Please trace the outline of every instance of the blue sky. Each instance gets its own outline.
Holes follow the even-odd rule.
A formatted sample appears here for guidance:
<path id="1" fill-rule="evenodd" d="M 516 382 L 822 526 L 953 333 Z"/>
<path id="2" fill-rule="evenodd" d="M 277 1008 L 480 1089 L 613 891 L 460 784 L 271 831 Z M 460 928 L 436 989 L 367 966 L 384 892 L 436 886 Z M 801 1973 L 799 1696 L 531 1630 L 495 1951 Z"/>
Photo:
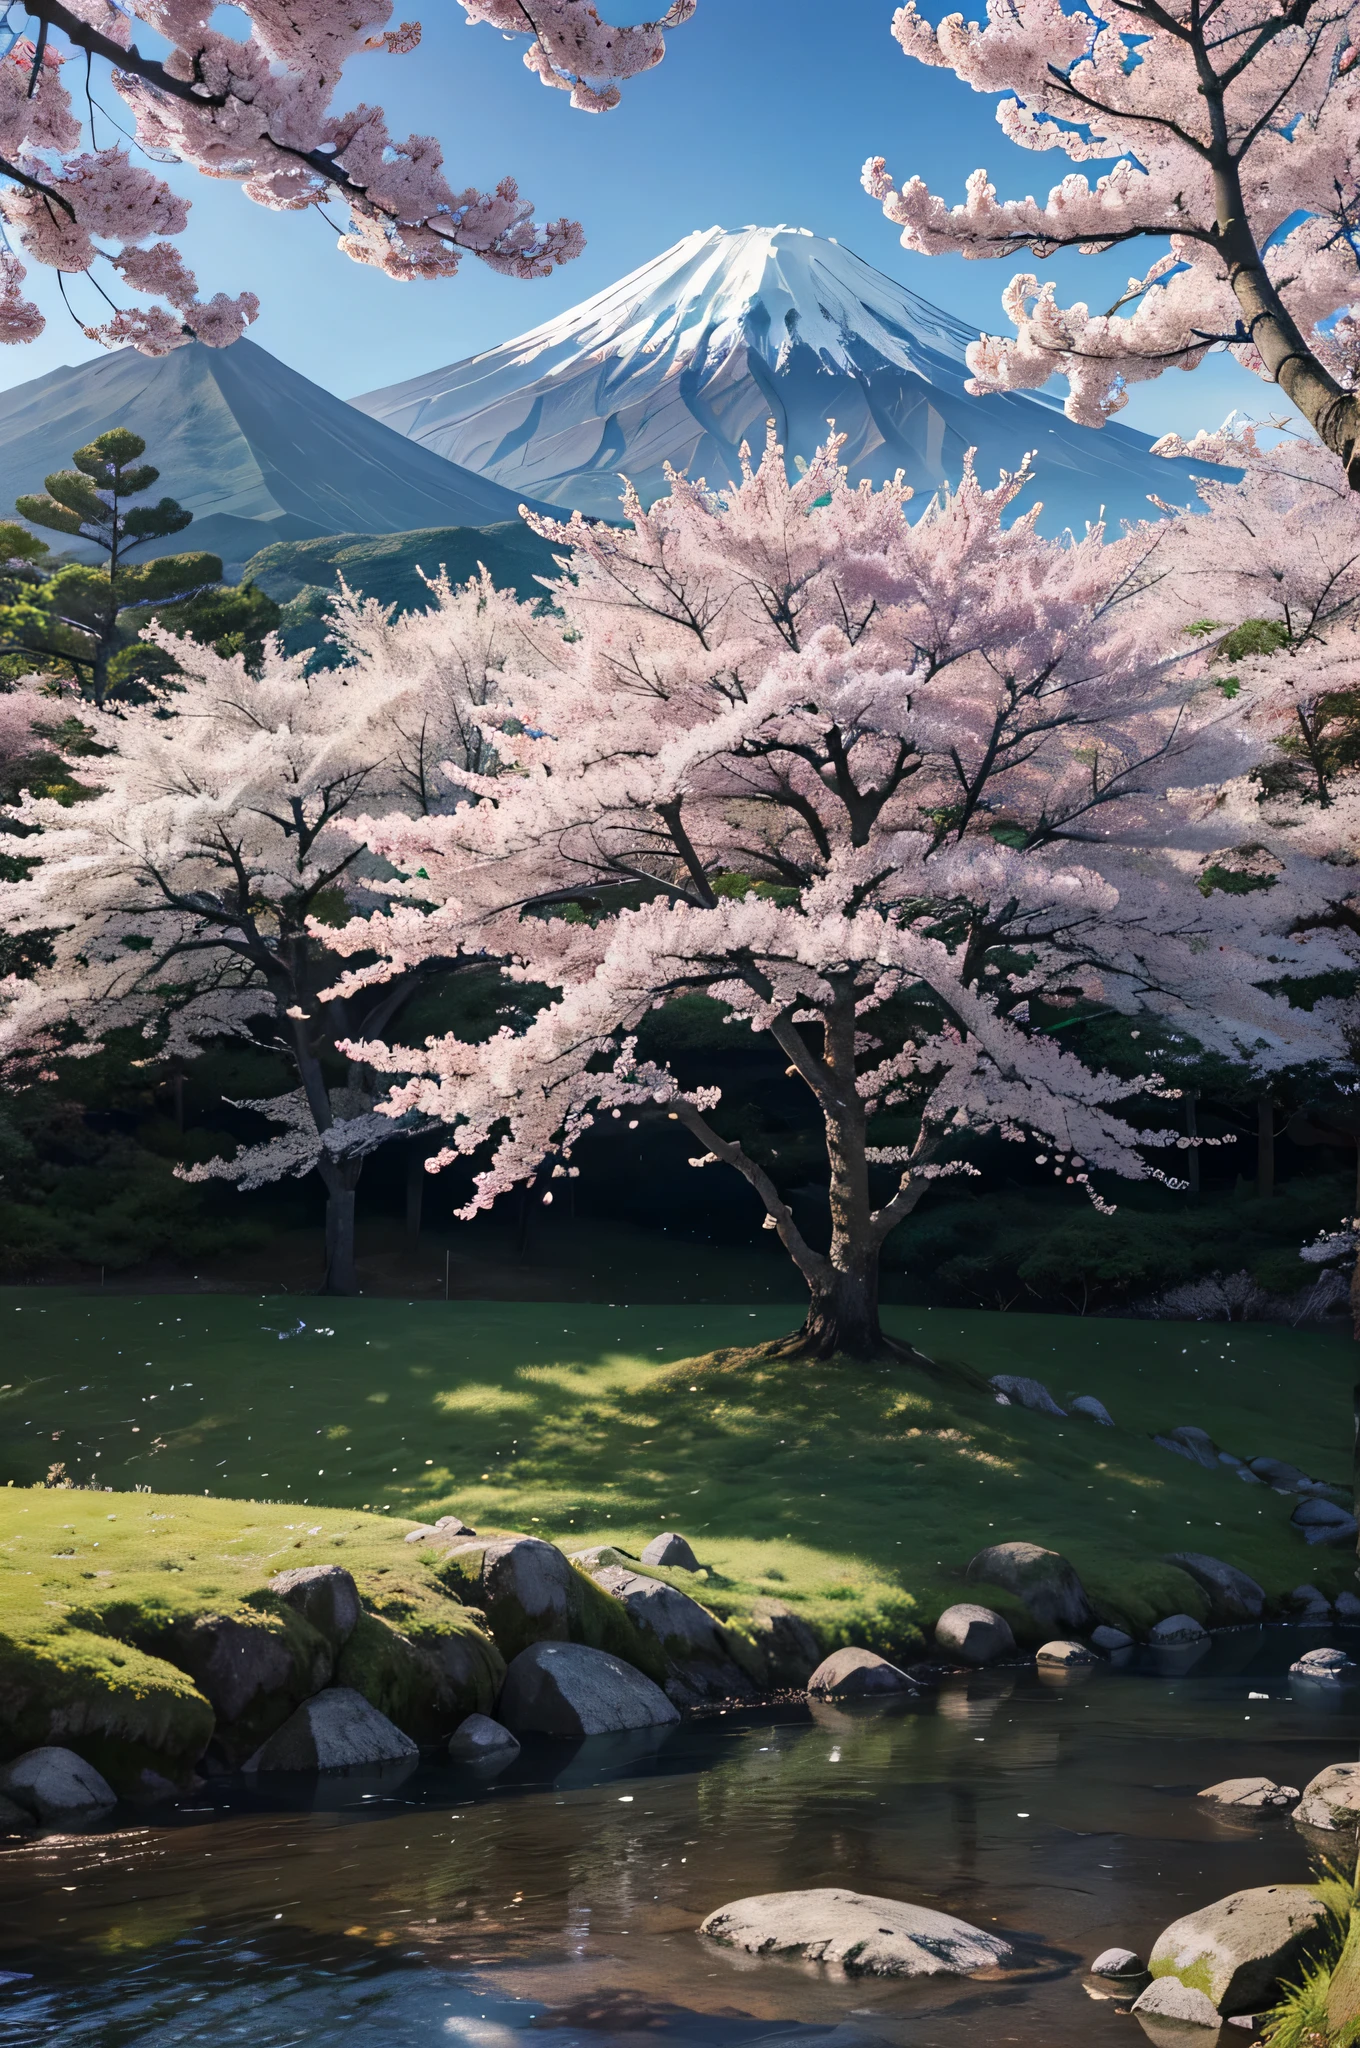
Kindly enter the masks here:
<path id="1" fill-rule="evenodd" d="M 427 12 L 421 49 L 402 59 L 377 55 L 352 64 L 340 97 L 382 102 L 394 133 L 434 133 L 442 142 L 451 182 L 487 185 L 512 172 L 542 218 L 571 213 L 586 224 L 585 255 L 545 282 L 501 279 L 470 260 L 450 283 L 399 285 L 340 256 L 331 230 L 316 215 L 274 214 L 248 203 L 235 187 L 170 172 L 194 205 L 182 245 L 204 290 L 254 288 L 264 305 L 251 337 L 294 367 L 345 397 L 454 361 L 539 323 L 640 265 L 698 226 L 789 223 L 838 239 L 885 272 L 979 327 L 1005 328 L 998 299 L 1011 270 L 1027 266 L 1057 277 L 1064 293 L 1108 304 L 1130 274 L 1130 255 L 982 263 L 909 255 L 857 180 L 866 155 L 884 154 L 898 181 L 916 171 L 954 202 L 975 165 L 986 164 L 1004 197 L 1048 189 L 1067 167 L 1065 158 L 1017 151 L 995 125 L 993 101 L 906 59 L 888 34 L 894 0 L 702 0 L 693 21 L 671 35 L 664 64 L 626 87 L 622 106 L 604 117 L 572 112 L 565 94 L 544 89 L 521 65 L 521 47 L 486 27 L 471 28 L 452 0 Z M 1235 404 L 1261 417 L 1280 409 L 1280 395 L 1221 357 L 1197 372 L 1171 374 L 1137 390 L 1122 420 L 1148 432 L 1216 425 Z M 39 343 L 0 350 L 0 387 L 97 354 L 64 310 L 50 274 L 33 265 L 29 283 L 49 319 Z M 625 0 L 602 0 L 601 12 L 620 22 L 652 12 Z M 77 278 L 71 299 L 83 317 L 97 317 L 95 294 Z M 124 111 L 106 81 L 100 98 L 122 120 Z"/>

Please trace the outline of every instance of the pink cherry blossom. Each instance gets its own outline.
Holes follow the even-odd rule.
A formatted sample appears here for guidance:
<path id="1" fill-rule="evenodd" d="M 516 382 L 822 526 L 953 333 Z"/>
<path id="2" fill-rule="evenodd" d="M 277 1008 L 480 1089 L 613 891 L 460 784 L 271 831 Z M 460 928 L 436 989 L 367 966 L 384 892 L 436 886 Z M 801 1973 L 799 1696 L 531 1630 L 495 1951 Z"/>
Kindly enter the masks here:
<path id="1" fill-rule="evenodd" d="M 404 282 L 452 276 L 469 253 L 506 275 L 540 278 L 581 253 L 583 232 L 572 219 L 539 222 L 509 175 L 488 192 L 451 183 L 435 138 L 391 136 L 382 108 L 361 103 L 345 111 L 331 104 L 348 62 L 365 52 L 400 58 L 419 47 L 418 22 L 389 27 L 391 0 L 362 0 L 357 8 L 330 0 L 240 0 L 250 31 L 241 39 L 218 30 L 201 0 L 27 0 L 27 11 L 43 28 L 44 48 L 20 38 L 0 61 L 0 209 L 29 259 L 71 275 L 106 261 L 134 288 L 167 301 L 149 310 L 123 310 L 84 330 L 111 345 L 127 342 L 152 355 L 177 345 L 172 307 L 184 315 L 182 340 L 228 347 L 256 314 L 254 294 L 219 292 L 200 305 L 192 273 L 161 238 L 183 232 L 190 207 L 165 181 L 119 146 L 98 146 L 61 75 L 67 61 L 107 63 L 143 151 L 240 184 L 249 200 L 281 211 L 331 204 L 349 211 L 338 245 L 345 254 Z M 667 31 L 689 18 L 696 0 L 678 0 L 659 21 L 611 27 L 586 0 L 464 0 L 467 18 L 529 43 L 526 63 L 546 82 L 570 90 L 574 105 L 596 112 L 617 103 L 620 85 L 661 60 Z M 41 330 L 40 316 L 7 285 L 0 294 L 0 340 L 25 341 Z M 169 46 L 164 58 L 144 56 L 132 37 L 138 21 Z"/>
<path id="2" fill-rule="evenodd" d="M 962 203 L 950 206 L 917 174 L 897 186 L 882 157 L 868 159 L 862 181 L 914 252 L 983 258 L 1152 244 L 1151 258 L 1105 311 L 1060 302 L 1056 284 L 1026 271 L 1013 278 L 1002 298 L 1014 334 L 982 337 L 967 353 L 975 392 L 1041 388 L 1054 374 L 1067 380 L 1069 417 L 1096 428 L 1126 404 L 1130 386 L 1174 367 L 1192 369 L 1218 347 L 1284 390 L 1360 486 L 1360 399 L 1354 396 L 1357 214 L 1360 10 L 1350 2 L 1325 9 L 1276 5 L 1276 0 L 1227 0 L 1206 10 L 1193 0 L 1125 0 L 1110 19 L 1059 0 L 989 0 L 982 25 L 952 14 L 933 27 L 909 0 L 894 14 L 892 33 L 910 59 L 952 71 L 976 92 L 998 96 L 997 121 L 1012 143 L 1033 151 L 1059 151 L 1075 164 L 1114 162 L 1094 178 L 1073 169 L 1041 199 L 1001 200 L 985 169 L 968 177 Z"/>

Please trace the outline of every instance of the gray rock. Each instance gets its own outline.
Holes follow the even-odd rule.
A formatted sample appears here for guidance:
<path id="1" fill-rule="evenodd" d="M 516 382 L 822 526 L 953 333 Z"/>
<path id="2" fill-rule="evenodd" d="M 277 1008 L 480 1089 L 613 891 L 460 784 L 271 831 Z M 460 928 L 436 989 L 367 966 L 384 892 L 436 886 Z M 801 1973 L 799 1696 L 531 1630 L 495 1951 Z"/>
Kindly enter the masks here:
<path id="1" fill-rule="evenodd" d="M 1242 1465 L 1234 1468 L 1235 1477 L 1243 1483 L 1255 1486 L 1266 1484 L 1249 1466 Z"/>
<path id="2" fill-rule="evenodd" d="M 750 1626 L 764 1668 L 766 1685 L 775 1690 L 803 1688 L 823 1657 L 822 1645 L 809 1623 L 782 1601 L 761 1598 L 751 1609 Z"/>
<path id="3" fill-rule="evenodd" d="M 995 1584 L 1019 1597 L 1045 1634 L 1087 1630 L 1095 1618 L 1075 1570 L 1062 1555 L 1031 1543 L 1014 1541 L 988 1547 L 971 1558 L 965 1575 L 970 1584 Z"/>
<path id="4" fill-rule="evenodd" d="M 1296 1788 L 1279 1785 L 1264 1777 L 1244 1777 L 1220 1782 L 1201 1791 L 1198 1798 L 1220 1807 L 1262 1811 L 1281 1810 L 1294 1804 L 1300 1796 Z"/>
<path id="5" fill-rule="evenodd" d="M 1155 1647 L 1163 1648 L 1202 1643 L 1207 1640 L 1207 1632 L 1196 1619 L 1184 1614 L 1177 1614 L 1165 1618 L 1156 1623 L 1149 1633 L 1149 1642 Z"/>
<path id="6" fill-rule="evenodd" d="M 1301 1584 L 1293 1589 L 1286 1597 L 1289 1606 L 1295 1613 L 1295 1618 L 1305 1624 L 1314 1623 L 1326 1624 L 1332 1617 L 1332 1608 L 1325 1594 L 1312 1584 Z"/>
<path id="7" fill-rule="evenodd" d="M 1086 1666 L 1095 1665 L 1100 1661 L 1096 1653 L 1080 1642 L 1060 1639 L 1045 1643 L 1036 1654 L 1036 1663 L 1054 1666 Z"/>
<path id="8" fill-rule="evenodd" d="M 1230 1452 L 1220 1449 L 1218 1453 L 1218 1459 L 1219 1463 L 1235 1470 L 1250 1469 L 1245 1466 L 1245 1461 Z"/>
<path id="9" fill-rule="evenodd" d="M 728 1903 L 705 1917 L 698 1932 L 712 1940 L 757 1955 L 800 1955 L 808 1961 L 837 1965 L 851 1976 L 905 1976 L 961 1975 L 1002 1965 L 1012 1958 L 1008 1943 L 957 1918 L 928 1908 L 836 1888 L 762 1894 Z"/>
<path id="10" fill-rule="evenodd" d="M 443 1542 L 444 1538 L 434 1525 L 415 1525 L 405 1534 L 404 1541 L 411 1545 L 419 1545 L 434 1541 Z"/>
<path id="11" fill-rule="evenodd" d="M 1209 1598 L 1211 1622 L 1226 1626 L 1240 1625 L 1259 1621 L 1265 1613 L 1266 1596 L 1263 1588 L 1242 1571 L 1212 1556 L 1192 1552 L 1168 1554 L 1165 1561 L 1180 1568 L 1199 1585 Z"/>
<path id="12" fill-rule="evenodd" d="M 569 1641 L 581 1591 L 573 1566 L 559 1549 L 537 1537 L 515 1536 L 484 1542 L 459 1541 L 444 1555 L 439 1572 L 445 1582 L 456 1587 L 462 1598 L 484 1611 L 501 1652 L 509 1660 L 535 1641 Z"/>
<path id="13" fill-rule="evenodd" d="M 419 1758 L 418 1746 L 357 1691 L 337 1685 L 305 1701 L 243 1766 L 248 1772 L 325 1773 L 370 1768 Z"/>
<path id="14" fill-rule="evenodd" d="M 1259 1457 L 1249 1461 L 1250 1468 L 1259 1479 L 1281 1492 L 1294 1492 L 1309 1483 L 1307 1476 L 1297 1467 L 1285 1461 L 1267 1457 Z"/>
<path id="15" fill-rule="evenodd" d="M 757 1688 L 735 1659 L 725 1630 L 708 1608 L 668 1583 L 619 1566 L 603 1565 L 591 1569 L 595 1582 L 621 1602 L 634 1624 L 658 1643 L 666 1660 L 666 1691 L 681 1704 L 690 1705 L 715 1698 L 754 1698 Z"/>
<path id="16" fill-rule="evenodd" d="M 679 1712 L 665 1693 L 646 1676 L 607 1653 L 576 1644 L 544 1641 L 527 1647 L 511 1662 L 498 1707 L 500 1720 L 517 1735 L 529 1733 L 562 1738 L 590 1736 L 678 1723 Z"/>
<path id="17" fill-rule="evenodd" d="M 1354 1671 L 1355 1665 L 1343 1650 L 1319 1648 L 1307 1652 L 1289 1667 L 1290 1675 L 1296 1678 L 1333 1685 L 1342 1684 L 1346 1673 Z"/>
<path id="18" fill-rule="evenodd" d="M 640 1558 L 616 1546 L 605 1544 L 568 1553 L 570 1561 L 592 1573 L 596 1565 L 619 1565 L 633 1570 L 641 1562 Z"/>
<path id="19" fill-rule="evenodd" d="M 351 1574 L 338 1564 L 303 1568 L 278 1574 L 271 1583 L 271 1590 L 302 1615 L 337 1650 L 345 1643 L 357 1624 L 362 1608 L 356 1584 Z"/>
<path id="20" fill-rule="evenodd" d="M 520 1744 L 510 1730 L 488 1716 L 475 1713 L 468 1716 L 451 1735 L 448 1744 L 448 1755 L 454 1761 L 478 1763 L 491 1760 L 509 1762 L 520 1752 Z"/>
<path id="21" fill-rule="evenodd" d="M 1360 1597 L 1347 1590 L 1338 1594 L 1334 1603 L 1336 1616 L 1339 1621 L 1349 1624 L 1360 1623 Z"/>
<path id="22" fill-rule="evenodd" d="M 947 1608 L 936 1623 L 934 1634 L 936 1645 L 950 1655 L 975 1666 L 988 1665 L 1015 1653 L 1016 1646 L 1011 1628 L 1003 1617 L 986 1607 L 968 1603 L 958 1603 Z"/>
<path id="23" fill-rule="evenodd" d="M 1157 1979 L 1146 1988 L 1131 2008 L 1134 2014 L 1218 2030 L 1222 2023 L 1220 2013 L 1203 1991 L 1187 1986 L 1174 1976 Z"/>
<path id="24" fill-rule="evenodd" d="M 43 1823 L 70 1815 L 94 1812 L 115 1805 L 117 1796 L 99 1772 L 73 1751 L 60 1746 L 45 1746 L 27 1752 L 0 1771 L 0 1794 Z"/>
<path id="25" fill-rule="evenodd" d="M 37 1823 L 34 1814 L 8 1797 L 0 1796 L 0 1839 L 32 1832 Z"/>
<path id="26" fill-rule="evenodd" d="M 1094 1396 L 1083 1395 L 1069 1398 L 1069 1410 L 1072 1415 L 1081 1416 L 1091 1420 L 1102 1426 L 1115 1427 L 1114 1421 L 1102 1402 Z"/>
<path id="27" fill-rule="evenodd" d="M 335 1655 L 324 1635 L 301 1616 L 288 1629 L 267 1625 L 265 1616 L 255 1623 L 232 1616 L 207 1614 L 195 1618 L 177 1637 L 174 1661 L 189 1674 L 214 1709 L 219 1725 L 253 1721 L 259 1711 L 272 1716 L 275 1726 L 298 1701 L 318 1691 L 331 1680 Z"/>
<path id="28" fill-rule="evenodd" d="M 1291 1516 L 1291 1522 L 1311 1545 L 1319 1544 L 1340 1546 L 1353 1544 L 1357 1536 L 1357 1521 L 1355 1515 L 1331 1501 L 1320 1497 L 1312 1497 L 1302 1500 Z"/>
<path id="29" fill-rule="evenodd" d="M 434 1527 L 442 1535 L 449 1538 L 460 1537 L 475 1537 L 477 1532 L 456 1515 L 447 1515 L 437 1518 Z"/>
<path id="30" fill-rule="evenodd" d="M 842 1700 L 882 1696 L 890 1694 L 915 1694 L 920 1690 L 907 1674 L 877 1654 L 858 1647 L 847 1647 L 834 1652 L 819 1665 L 808 1680 L 807 1690 L 810 1697 Z"/>
<path id="31" fill-rule="evenodd" d="M 662 1532 L 645 1546 L 641 1560 L 644 1564 L 695 1572 L 699 1571 L 699 1563 L 692 1548 L 684 1537 L 674 1532 Z"/>
<path id="32" fill-rule="evenodd" d="M 1146 1966 L 1142 1958 L 1132 1951 L 1124 1948 L 1112 1947 L 1102 1952 L 1090 1965 L 1088 1974 L 1113 1978 L 1140 1976 L 1146 1974 Z"/>
<path id="33" fill-rule="evenodd" d="M 1036 1379 L 1022 1376 L 1006 1375 L 993 1375 L 990 1380 L 991 1387 L 998 1396 L 1004 1396 L 1007 1405 L 1016 1405 L 1033 1412 L 1063 1418 L 1066 1412 L 1058 1405 L 1045 1385 Z"/>
<path id="34" fill-rule="evenodd" d="M 1215 1469 L 1218 1463 L 1218 1447 L 1208 1433 L 1194 1426 L 1180 1425 L 1153 1437 L 1156 1445 L 1209 1469 Z"/>
<path id="35" fill-rule="evenodd" d="M 1149 1959 L 1154 1980 L 1178 1979 L 1183 1986 L 1193 1986 L 1224 2017 L 1257 2012 L 1273 2001 L 1281 1980 L 1295 1975 L 1312 1938 L 1327 1924 L 1327 1912 L 1308 1885 L 1273 1885 L 1240 1891 L 1178 1919 L 1160 1934 Z"/>
<path id="36" fill-rule="evenodd" d="M 1113 1654 L 1133 1647 L 1134 1639 L 1121 1629 L 1110 1625 L 1103 1624 L 1092 1631 L 1091 1642 L 1098 1649 L 1108 1654 Z"/>
<path id="37" fill-rule="evenodd" d="M 1323 1769 L 1305 1788 L 1294 1817 L 1297 1822 L 1326 1831 L 1354 1829 L 1360 1821 L 1360 1763 L 1342 1763 Z"/>

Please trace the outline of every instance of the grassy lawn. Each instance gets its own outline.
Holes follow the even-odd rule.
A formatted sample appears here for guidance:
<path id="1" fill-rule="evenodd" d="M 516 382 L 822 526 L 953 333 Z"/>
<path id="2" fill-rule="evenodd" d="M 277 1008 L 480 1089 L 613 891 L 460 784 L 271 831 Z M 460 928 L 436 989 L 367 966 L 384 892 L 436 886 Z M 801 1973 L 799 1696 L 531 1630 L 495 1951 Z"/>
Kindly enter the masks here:
<path id="1" fill-rule="evenodd" d="M 963 1588 L 967 1559 L 988 1542 L 1026 1538 L 1067 1554 L 1103 1612 L 1141 1624 L 1194 1601 L 1161 1559 L 1171 1549 L 1208 1550 L 1253 1573 L 1274 1597 L 1305 1580 L 1334 1593 L 1353 1581 L 1353 1556 L 1306 1546 L 1289 1525 L 1290 1500 L 1160 1451 L 1150 1433 L 1187 1421 L 1242 1456 L 1283 1455 L 1320 1478 L 1347 1479 L 1354 1347 L 1342 1337 L 1263 1326 L 1187 1325 L 891 1309 L 884 1320 L 938 1360 L 1041 1376 L 1056 1394 L 1096 1393 L 1120 1425 L 1113 1431 L 997 1406 L 987 1393 L 898 1367 L 684 1364 L 718 1347 L 770 1338 L 789 1327 L 789 1309 L 484 1303 L 412 1304 L 170 1296 L 140 1299 L 38 1289 L 0 1291 L 0 1487 L 0 1564 L 25 1576 L 2 1597 L 58 1613 L 116 1585 L 152 1541 L 162 1573 L 175 1543 L 187 1548 L 205 1590 L 236 1555 L 259 1583 L 287 1552 L 296 1563 L 348 1546 L 391 1545 L 398 1524 L 455 1508 L 480 1529 L 527 1530 L 572 1548 L 605 1541 L 636 1551 L 661 1527 L 684 1530 L 710 1569 L 700 1596 L 735 1619 L 760 1595 L 792 1600 L 828 1637 L 905 1648 Z M 121 1496 L 28 1491 L 55 1461 Z"/>

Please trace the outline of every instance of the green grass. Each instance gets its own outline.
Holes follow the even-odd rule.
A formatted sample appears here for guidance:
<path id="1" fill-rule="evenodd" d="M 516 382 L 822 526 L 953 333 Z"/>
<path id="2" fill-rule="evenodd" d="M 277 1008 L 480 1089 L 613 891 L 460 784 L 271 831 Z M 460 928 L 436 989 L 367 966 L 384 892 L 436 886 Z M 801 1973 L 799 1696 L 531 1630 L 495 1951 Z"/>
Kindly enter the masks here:
<path id="1" fill-rule="evenodd" d="M 1320 1477 L 1344 1480 L 1355 1347 L 1334 1335 L 1269 1327 L 1133 1323 L 943 1311 L 889 1310 L 887 1324 L 939 1360 L 1041 1376 L 1056 1394 L 1094 1392 L 1116 1416 L 1117 1430 L 998 1407 L 985 1391 L 900 1368 L 688 1361 L 722 1346 L 759 1342 L 788 1328 L 789 1310 L 486 1303 L 311 1302 L 168 1296 L 140 1300 L 37 1289 L 0 1291 L 0 1483 L 13 1482 L 1 1519 L 6 1547 L 51 1461 L 117 1490 L 196 1496 L 220 1554 L 229 1530 L 266 1530 L 275 1545 L 300 1506 L 345 1515 L 349 1535 L 455 1508 L 477 1527 L 518 1528 L 574 1548 L 607 1541 L 636 1552 L 661 1527 L 681 1528 L 709 1567 L 700 1596 L 738 1622 L 762 1595 L 795 1603 L 826 1639 L 904 1650 L 964 1588 L 968 1558 L 986 1543 L 1030 1539 L 1068 1555 L 1102 1613 L 1143 1626 L 1174 1608 L 1203 1613 L 1194 1584 L 1161 1562 L 1168 1550 L 1207 1550 L 1251 1572 L 1275 1598 L 1305 1580 L 1333 1593 L 1352 1582 L 1352 1555 L 1307 1547 L 1289 1525 L 1291 1501 L 1160 1451 L 1150 1435 L 1182 1421 L 1202 1426 L 1238 1455 L 1283 1455 Z M 62 1601 L 90 1560 L 47 1558 L 45 1599 Z M 47 1494 L 75 1515 L 105 1512 L 92 1496 Z M 285 1504 L 267 1513 L 229 1506 L 223 1497 Z M 301 1311 L 311 1328 L 283 1341 Z M 264 1538 L 239 1536 L 252 1556 Z"/>

